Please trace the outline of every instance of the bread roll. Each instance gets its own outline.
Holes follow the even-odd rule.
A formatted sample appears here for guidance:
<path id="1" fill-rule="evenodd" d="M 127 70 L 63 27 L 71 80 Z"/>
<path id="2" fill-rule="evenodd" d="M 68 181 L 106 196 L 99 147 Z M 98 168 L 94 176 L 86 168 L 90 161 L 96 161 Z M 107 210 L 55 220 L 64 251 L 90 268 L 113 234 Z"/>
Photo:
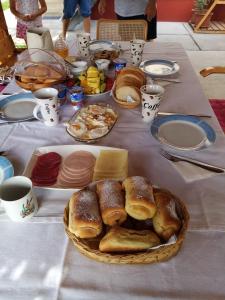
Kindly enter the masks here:
<path id="1" fill-rule="evenodd" d="M 118 224 L 120 224 L 126 220 L 127 214 L 124 207 L 124 197 L 121 184 L 119 182 L 112 180 L 107 180 L 97 183 L 97 191 L 99 198 L 100 208 L 103 221 L 106 225 L 108 225 L 112 226 Z"/>
<path id="2" fill-rule="evenodd" d="M 166 241 L 174 234 L 178 232 L 181 226 L 181 222 L 177 215 L 176 210 L 175 202 L 174 201 L 168 193 L 162 192 L 159 191 L 154 194 L 154 197 L 157 208 L 157 212 L 153 218 L 153 225 L 154 229 L 158 235 Z"/>
<path id="3" fill-rule="evenodd" d="M 119 84 L 124 85 L 127 83 L 125 82 L 130 82 L 130 84 L 139 88 L 143 85 L 143 81 L 142 78 L 140 78 L 138 74 L 134 73 L 136 74 L 128 73 L 128 72 L 124 74 L 119 74 L 116 79 L 116 86 L 121 85 Z"/>
<path id="4" fill-rule="evenodd" d="M 69 205 L 69 231 L 73 233 L 78 237 L 83 238 L 91 238 L 95 237 L 101 233 L 102 229 L 102 220 L 100 215 L 97 196 L 95 192 L 86 189 L 78 192 L 74 193 L 70 200 Z"/>
<path id="5" fill-rule="evenodd" d="M 131 77 L 135 77 L 139 79 L 141 86 L 145 84 L 146 82 L 145 74 L 144 73 L 140 68 L 133 66 L 129 66 L 124 68 L 120 71 L 119 76 L 123 77 L 124 76 L 128 74 Z"/>
<path id="6" fill-rule="evenodd" d="M 99 246 L 99 250 L 103 252 L 129 252 L 145 250 L 160 244 L 160 240 L 158 236 L 154 232 L 150 230 L 138 230 L 128 229 L 120 227 L 113 227 L 101 240 Z"/>
<path id="7" fill-rule="evenodd" d="M 147 183 L 146 179 L 143 177 L 139 176 L 135 176 L 133 177 L 129 177 L 123 181 L 123 187 L 125 188 L 126 200 L 125 204 L 125 208 L 128 214 L 132 217 L 139 220 L 145 220 L 154 216 L 156 212 L 156 206 L 154 200 L 153 193 L 153 189 L 151 185 Z"/>
<path id="8" fill-rule="evenodd" d="M 141 100 L 141 94 L 139 89 L 133 86 L 124 85 L 126 86 L 121 86 L 117 88 L 115 94 L 117 99 L 121 101 L 129 102 L 128 100 L 130 96 L 135 102 L 140 102 Z"/>

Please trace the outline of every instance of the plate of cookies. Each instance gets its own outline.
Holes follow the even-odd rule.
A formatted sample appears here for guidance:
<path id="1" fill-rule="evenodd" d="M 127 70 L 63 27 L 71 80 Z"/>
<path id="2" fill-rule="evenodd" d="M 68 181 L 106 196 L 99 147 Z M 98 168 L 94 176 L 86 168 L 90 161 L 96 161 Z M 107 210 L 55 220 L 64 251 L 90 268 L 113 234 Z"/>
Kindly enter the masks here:
<path id="1" fill-rule="evenodd" d="M 189 215 L 183 202 L 169 191 L 154 187 L 145 177 L 139 176 L 132 176 L 120 181 L 112 179 L 107 179 L 96 181 L 90 184 L 83 189 L 74 193 L 70 199 L 64 211 L 64 224 L 66 233 L 80 252 L 89 257 L 98 261 L 109 263 L 127 264 L 144 263 L 150 263 L 164 261 L 177 254 L 183 242 L 188 225 Z"/>
<path id="2" fill-rule="evenodd" d="M 47 189 L 55 189 L 59 190 L 70 189 L 76 191 L 86 186 L 92 182 L 98 180 L 113 178 L 117 180 L 122 180 L 128 176 L 128 151 L 124 149 L 100 146 L 78 145 L 62 145 L 58 146 L 41 147 L 35 150 L 25 168 L 24 175 L 31 179 L 33 183 L 33 185 Z"/>

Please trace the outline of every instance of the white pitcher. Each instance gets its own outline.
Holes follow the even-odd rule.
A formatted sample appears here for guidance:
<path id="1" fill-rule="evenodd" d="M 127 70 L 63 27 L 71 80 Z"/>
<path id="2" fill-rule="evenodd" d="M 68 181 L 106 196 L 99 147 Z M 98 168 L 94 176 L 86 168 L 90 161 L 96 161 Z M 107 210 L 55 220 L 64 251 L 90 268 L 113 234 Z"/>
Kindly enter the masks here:
<path id="1" fill-rule="evenodd" d="M 36 48 L 45 50 L 49 50 L 53 51 L 53 43 L 51 35 L 49 29 L 44 27 L 32 27 L 27 30 L 27 42 L 28 48 Z"/>

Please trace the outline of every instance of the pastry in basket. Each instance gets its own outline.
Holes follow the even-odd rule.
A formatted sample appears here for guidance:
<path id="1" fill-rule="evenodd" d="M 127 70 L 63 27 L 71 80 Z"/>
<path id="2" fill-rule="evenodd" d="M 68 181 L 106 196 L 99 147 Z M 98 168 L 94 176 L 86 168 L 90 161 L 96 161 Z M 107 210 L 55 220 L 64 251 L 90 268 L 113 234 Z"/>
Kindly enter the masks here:
<path id="1" fill-rule="evenodd" d="M 105 252 L 133 252 L 146 250 L 150 248 L 154 247 L 160 244 L 160 240 L 158 236 L 153 231 L 149 230 L 138 230 L 128 229 L 120 227 L 113 227 L 101 240 L 99 246 L 100 251 Z"/>
<path id="2" fill-rule="evenodd" d="M 124 180 L 123 182 L 123 186 L 125 190 L 126 197 L 125 208 L 128 214 L 132 217 L 138 220 L 145 220 L 154 216 L 156 212 L 156 205 L 154 201 L 153 190 L 152 186 L 148 183 L 144 177 L 138 176 L 132 176 L 134 177 L 129 177 Z"/>
<path id="3" fill-rule="evenodd" d="M 162 191 L 157 191 L 159 192 L 154 193 L 154 197 L 157 208 L 157 212 L 153 218 L 153 225 L 154 229 L 158 235 L 166 241 L 169 240 L 170 237 L 178 232 L 181 226 L 181 222 L 176 212 L 176 209 L 175 202 L 171 197 L 170 195 Z"/>
<path id="4" fill-rule="evenodd" d="M 123 193 L 121 184 L 119 182 L 112 180 L 106 180 L 97 183 L 97 193 L 99 197 L 100 208 L 103 221 L 106 225 L 110 225 L 111 226 L 122 223 L 126 220 L 127 214 L 124 207 L 124 195 Z"/>
<path id="5" fill-rule="evenodd" d="M 102 221 L 99 209 L 97 194 L 93 191 L 87 190 L 89 189 L 85 189 L 78 192 L 74 193 L 70 200 L 69 205 L 69 228 L 70 232 L 75 234 L 77 237 L 84 238 L 93 238 L 97 236 L 101 233 L 102 229 Z"/>

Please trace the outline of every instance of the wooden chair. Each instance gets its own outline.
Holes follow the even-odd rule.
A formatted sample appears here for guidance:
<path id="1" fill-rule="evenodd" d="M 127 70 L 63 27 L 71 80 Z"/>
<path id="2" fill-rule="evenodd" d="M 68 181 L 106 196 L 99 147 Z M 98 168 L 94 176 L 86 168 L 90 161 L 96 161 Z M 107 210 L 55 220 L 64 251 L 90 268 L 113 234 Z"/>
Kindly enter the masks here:
<path id="1" fill-rule="evenodd" d="M 225 66 L 212 66 L 214 67 L 209 67 L 205 68 L 200 71 L 201 76 L 205 77 L 211 74 L 225 74 Z"/>
<path id="2" fill-rule="evenodd" d="M 122 41 L 129 41 L 133 39 L 139 39 L 146 40 L 147 38 L 147 29 L 148 25 L 146 21 L 144 20 L 115 20 L 103 19 L 99 19 L 97 22 L 97 33 L 96 38 L 100 40 Z"/>

